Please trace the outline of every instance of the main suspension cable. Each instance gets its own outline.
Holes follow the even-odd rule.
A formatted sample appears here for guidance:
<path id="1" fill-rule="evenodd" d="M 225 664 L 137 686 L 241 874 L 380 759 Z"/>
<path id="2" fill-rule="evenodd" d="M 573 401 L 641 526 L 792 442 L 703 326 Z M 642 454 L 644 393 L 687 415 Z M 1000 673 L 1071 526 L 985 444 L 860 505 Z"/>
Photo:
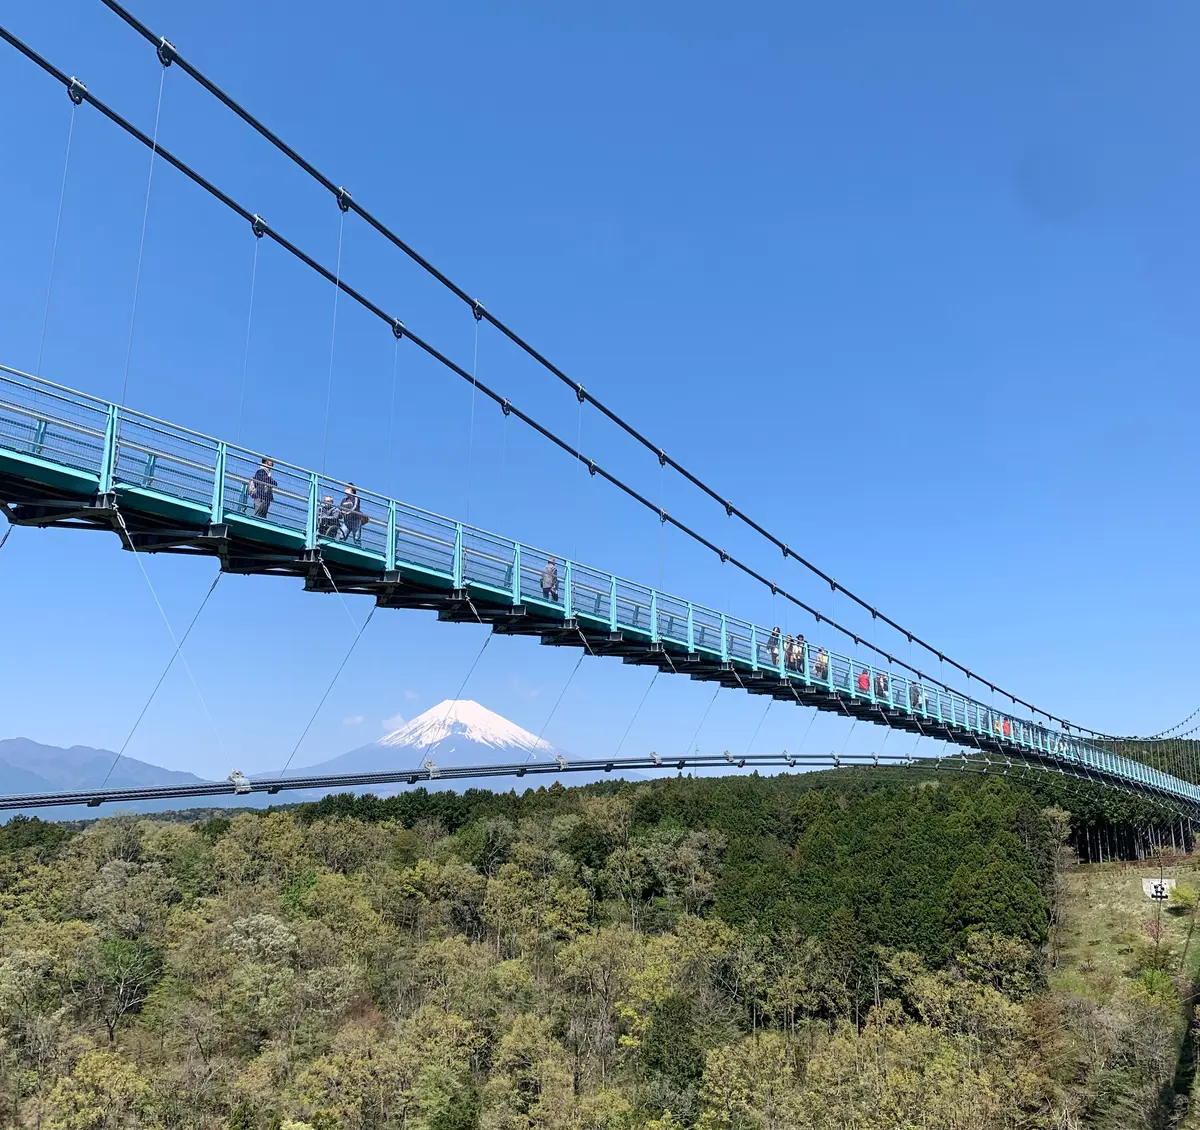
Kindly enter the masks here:
<path id="1" fill-rule="evenodd" d="M 79 90 L 85 100 L 121 129 L 153 150 L 164 160 L 277 244 L 391 327 L 396 336 L 404 336 L 433 359 L 472 385 L 508 413 L 512 414 L 566 454 L 584 464 L 591 475 L 598 475 L 720 558 L 814 617 L 818 623 L 825 622 L 856 644 L 867 647 L 889 663 L 947 691 L 968 697 L 946 683 L 867 641 L 859 635 L 785 589 L 675 517 L 591 459 L 463 368 L 316 260 L 163 147 L 52 64 L 1 26 L 0 37 L 70 90 Z M 1065 729 L 1100 737 L 1105 735 L 1062 718 L 995 685 L 929 647 L 911 633 L 905 633 L 940 659 L 1033 713 L 1059 724 Z M 873 608 L 875 616 L 901 631 L 906 631 Z"/>
<path id="2" fill-rule="evenodd" d="M 590 393 L 468 293 L 366 209 L 351 198 L 351 210 L 474 311 L 579 397 L 593 405 L 601 414 L 724 509 L 727 515 L 738 519 L 783 553 L 785 560 L 790 557 L 842 595 L 918 646 L 968 677 L 976 679 L 1034 713 L 1083 732 L 1094 733 L 1055 716 L 984 679 L 884 613 L 796 551 L 718 491 L 671 456 L 638 429 Z M 323 187 L 336 195 L 344 191 L 191 63 L 187 62 L 167 40 L 155 34 L 115 0 L 101 2 L 161 52 L 165 47 L 178 67 Z"/>

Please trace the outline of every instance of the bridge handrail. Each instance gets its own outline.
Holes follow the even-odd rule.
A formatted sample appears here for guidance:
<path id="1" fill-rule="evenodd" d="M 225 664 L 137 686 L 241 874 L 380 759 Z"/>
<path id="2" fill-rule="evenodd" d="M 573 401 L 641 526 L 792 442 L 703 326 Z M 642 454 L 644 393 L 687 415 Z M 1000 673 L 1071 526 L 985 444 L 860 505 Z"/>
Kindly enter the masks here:
<path id="1" fill-rule="evenodd" d="M 785 646 L 792 637 L 625 578 L 364 489 L 359 496 L 376 510 L 370 520 L 387 523 L 384 552 L 355 544 L 355 550 L 394 569 L 398 560 L 426 569 L 427 564 L 397 555 L 404 540 L 423 540 L 449 553 L 450 570 L 432 566 L 460 589 L 474 584 L 499 585 L 467 575 L 471 564 L 485 562 L 501 568 L 514 605 L 531 602 L 560 609 L 566 620 L 581 615 L 607 622 L 612 629 L 647 633 L 656 644 L 663 638 L 661 605 L 669 607 L 671 622 L 686 615 L 686 640 L 672 634 L 669 639 L 718 658 L 736 674 L 739 663 L 755 672 L 772 671 L 784 682 L 798 676 L 805 684 L 848 693 L 852 698 L 965 729 L 968 734 L 998 736 L 1041 755 L 1097 769 L 1199 801 L 1200 787 L 1078 737 L 1002 711 L 954 691 L 845 656 L 806 641 Z M 212 498 L 212 521 L 223 520 L 228 510 L 225 496 L 231 482 L 243 492 L 241 507 L 255 474 L 229 466 L 230 460 L 253 467 L 265 458 L 259 453 L 0 364 L 0 382 L 45 393 L 66 404 L 91 409 L 108 421 L 105 433 L 53 416 L 52 424 L 97 438 L 100 463 L 94 470 L 101 485 L 117 482 L 117 458 L 122 447 L 168 461 L 188 478 L 199 478 Z M 286 525 L 265 515 L 257 520 L 297 532 L 301 513 L 306 517 L 304 534 L 311 548 L 329 536 L 319 533 L 317 514 L 323 489 L 349 483 L 273 459 L 274 470 L 297 486 L 276 482 L 271 494 L 287 503 L 297 525 Z M 212 465 L 151 446 L 155 433 L 213 451 Z M 551 559 L 561 564 L 557 585 L 547 597 L 537 580 L 527 591 L 525 580 L 539 577 Z M 34 406 L 0 398 L 5 409 L 46 425 Z M 445 532 L 446 537 L 400 525 L 403 518 L 415 518 Z M 576 607 L 576 573 L 593 604 L 590 608 Z M 125 438 L 121 433 L 125 424 L 147 430 L 151 437 Z M 154 484 L 160 494 L 182 489 L 169 481 Z M 608 603 L 604 617 L 598 611 L 607 587 Z M 632 624 L 622 618 L 622 608 L 632 609 Z M 497 551 L 483 551 L 479 541 Z"/>

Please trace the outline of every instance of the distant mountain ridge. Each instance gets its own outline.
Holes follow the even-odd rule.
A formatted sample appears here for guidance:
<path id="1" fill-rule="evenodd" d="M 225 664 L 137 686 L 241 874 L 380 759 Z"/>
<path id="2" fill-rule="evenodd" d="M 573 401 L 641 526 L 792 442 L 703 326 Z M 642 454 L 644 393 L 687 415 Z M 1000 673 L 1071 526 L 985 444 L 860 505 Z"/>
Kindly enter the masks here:
<path id="1" fill-rule="evenodd" d="M 73 746 L 67 749 L 47 745 L 22 737 L 0 739 L 0 792 L 7 794 L 73 791 L 100 787 L 117 756 L 116 752 L 84 746 Z M 199 782 L 203 779 L 191 773 L 170 770 L 125 755 L 117 762 L 106 785 L 115 788 Z"/>

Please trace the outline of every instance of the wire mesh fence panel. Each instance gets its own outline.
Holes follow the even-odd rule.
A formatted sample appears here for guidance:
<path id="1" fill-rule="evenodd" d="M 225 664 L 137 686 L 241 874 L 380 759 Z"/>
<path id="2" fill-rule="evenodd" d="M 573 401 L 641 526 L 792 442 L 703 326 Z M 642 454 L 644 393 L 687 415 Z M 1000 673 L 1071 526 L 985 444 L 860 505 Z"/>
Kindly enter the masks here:
<path id="1" fill-rule="evenodd" d="M 133 414 L 121 413 L 118 422 L 113 477 L 115 482 L 150 490 L 207 507 L 211 504 L 217 464 L 217 443 Z"/>
<path id="2" fill-rule="evenodd" d="M 838 690 L 845 691 L 851 691 L 853 680 L 853 664 L 849 659 L 838 655 L 831 655 L 830 660 L 830 673 L 833 687 Z"/>
<path id="3" fill-rule="evenodd" d="M 726 633 L 727 653 L 729 660 L 741 660 L 748 664 L 753 661 L 752 644 L 752 629 L 749 622 L 731 617 L 726 617 Z"/>
<path id="4" fill-rule="evenodd" d="M 512 594 L 513 572 L 515 561 L 515 543 L 494 535 L 469 527 L 463 529 L 462 542 L 462 575 L 465 583 L 487 586 L 491 590 Z"/>
<path id="5" fill-rule="evenodd" d="M 686 601 L 660 593 L 658 597 L 658 627 L 660 638 L 686 646 L 688 639 L 688 605 Z"/>
<path id="6" fill-rule="evenodd" d="M 74 469 L 100 474 L 107 422 L 107 410 L 102 404 L 61 394 L 38 386 L 30 387 L 8 378 L 0 377 L 0 445 L 17 452 L 60 463 Z"/>
<path id="7" fill-rule="evenodd" d="M 437 574 L 453 580 L 456 527 L 452 521 L 419 509 L 398 504 L 396 508 L 396 529 L 395 558 L 398 565 L 411 565 Z"/>
<path id="8" fill-rule="evenodd" d="M 321 476 L 318 481 L 316 521 L 316 537 L 329 543 L 338 542 L 370 552 L 379 557 L 386 557 L 389 502 L 380 495 L 358 489 L 355 485 Z"/>
<path id="9" fill-rule="evenodd" d="M 703 651 L 718 657 L 722 654 L 722 631 L 720 614 L 703 606 L 693 605 L 693 645 L 696 650 Z"/>
<path id="10" fill-rule="evenodd" d="M 248 517 L 295 532 L 307 532 L 311 481 L 310 473 L 239 448 L 231 447 L 227 449 L 223 497 L 225 515 Z"/>
<path id="11" fill-rule="evenodd" d="M 616 618 L 618 627 L 648 634 L 652 632 L 651 615 L 651 602 L 652 592 L 650 588 L 627 581 L 618 578 L 616 582 Z"/>
<path id="12" fill-rule="evenodd" d="M 557 558 L 542 551 L 521 546 L 521 578 L 520 589 L 522 600 L 528 599 L 542 602 L 561 608 L 564 602 L 563 570 Z"/>
<path id="13" fill-rule="evenodd" d="M 575 615 L 583 616 L 606 625 L 610 623 L 610 613 L 613 583 L 611 575 L 587 566 L 573 564 L 571 573 L 572 593 L 572 609 Z"/>

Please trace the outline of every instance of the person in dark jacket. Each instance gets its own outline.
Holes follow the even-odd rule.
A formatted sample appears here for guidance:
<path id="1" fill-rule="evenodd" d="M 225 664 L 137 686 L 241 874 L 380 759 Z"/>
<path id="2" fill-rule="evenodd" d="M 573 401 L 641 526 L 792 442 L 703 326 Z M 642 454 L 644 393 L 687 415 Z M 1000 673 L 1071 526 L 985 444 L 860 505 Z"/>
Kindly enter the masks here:
<path id="1" fill-rule="evenodd" d="M 558 589 L 558 573 L 555 558 L 551 557 L 543 571 L 540 578 L 540 584 L 544 599 L 548 601 L 557 602 L 559 598 Z"/>
<path id="2" fill-rule="evenodd" d="M 334 504 L 332 496 L 326 495 L 319 507 L 317 515 L 317 532 L 320 537 L 335 538 L 339 535 L 340 525 L 340 510 Z"/>
<path id="3" fill-rule="evenodd" d="M 339 508 L 343 527 L 342 541 L 352 541 L 357 546 L 361 547 L 361 531 L 365 521 L 361 506 L 361 501 L 357 494 L 354 484 L 350 483 L 346 487 L 346 491 Z"/>
<path id="4" fill-rule="evenodd" d="M 266 518 L 273 499 L 273 488 L 278 484 L 271 474 L 274 464 L 272 459 L 264 457 L 248 484 L 248 496 L 253 503 L 254 513 L 257 518 Z"/>

